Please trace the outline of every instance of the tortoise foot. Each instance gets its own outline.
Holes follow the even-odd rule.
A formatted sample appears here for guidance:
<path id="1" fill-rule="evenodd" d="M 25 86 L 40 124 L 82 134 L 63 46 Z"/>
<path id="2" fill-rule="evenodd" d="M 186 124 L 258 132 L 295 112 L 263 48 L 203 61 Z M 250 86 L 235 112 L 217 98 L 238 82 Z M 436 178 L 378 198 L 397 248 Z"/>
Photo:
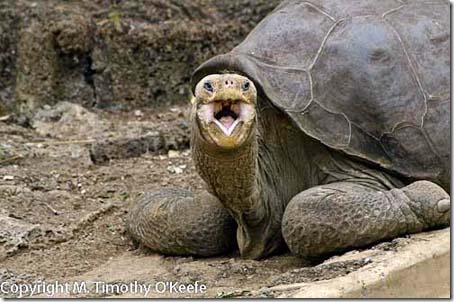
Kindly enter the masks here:
<path id="1" fill-rule="evenodd" d="M 318 257 L 344 251 L 353 248 L 363 247 L 379 241 L 407 234 L 419 232 L 433 228 L 445 227 L 450 225 L 450 201 L 449 196 L 440 186 L 428 181 L 417 181 L 405 187 L 386 191 L 378 191 L 356 183 L 342 182 L 311 188 L 295 196 L 288 205 L 283 216 L 282 230 L 285 241 L 293 253 L 306 257 Z"/>
<path id="2" fill-rule="evenodd" d="M 203 192 L 194 194 L 186 190 L 174 188 L 167 188 L 154 192 L 146 193 L 132 209 L 127 219 L 126 228 L 131 237 L 153 251 L 168 255 L 184 255 L 211 256 L 226 253 L 232 250 L 236 244 L 235 238 L 236 228 L 235 222 L 215 197 L 207 192 Z"/>

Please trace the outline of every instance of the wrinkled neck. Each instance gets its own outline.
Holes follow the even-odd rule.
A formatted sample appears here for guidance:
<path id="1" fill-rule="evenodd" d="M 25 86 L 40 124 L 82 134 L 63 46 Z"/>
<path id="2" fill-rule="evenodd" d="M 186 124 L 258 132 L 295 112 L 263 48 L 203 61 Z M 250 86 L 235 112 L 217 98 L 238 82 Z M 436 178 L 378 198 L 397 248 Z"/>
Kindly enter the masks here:
<path id="1" fill-rule="evenodd" d="M 255 259 L 261 258 L 275 251 L 282 243 L 280 232 L 280 219 L 272 216 L 281 215 L 268 204 L 271 200 L 263 197 L 262 182 L 260 178 L 258 159 L 258 143 L 256 131 L 254 128 L 251 139 L 240 147 L 234 150 L 224 151 L 214 148 L 203 141 L 200 136 L 193 133 L 192 142 L 192 154 L 196 168 L 201 176 L 207 183 L 209 191 L 215 195 L 236 221 L 238 225 L 237 236 L 238 246 L 243 257 Z"/>
<path id="2" fill-rule="evenodd" d="M 258 149 L 256 135 L 251 135 L 252 138 L 239 147 L 231 150 L 225 150 L 210 144 L 201 139 L 199 135 L 193 135 L 192 140 L 192 153 L 196 168 L 199 173 L 208 185 L 210 191 L 219 198 L 223 205 L 234 213 L 238 213 L 250 210 L 256 206 L 257 188 L 257 157 Z"/>

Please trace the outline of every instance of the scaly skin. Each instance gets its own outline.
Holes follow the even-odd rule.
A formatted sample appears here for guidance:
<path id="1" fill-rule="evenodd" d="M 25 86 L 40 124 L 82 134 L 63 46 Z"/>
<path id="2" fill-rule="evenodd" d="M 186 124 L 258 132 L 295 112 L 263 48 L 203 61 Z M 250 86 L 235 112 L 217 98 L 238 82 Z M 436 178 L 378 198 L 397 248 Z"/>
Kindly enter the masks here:
<path id="1" fill-rule="evenodd" d="M 196 89 L 196 97 L 193 102 L 192 119 L 192 153 L 194 162 L 198 172 L 207 183 L 209 192 L 215 195 L 236 221 L 238 225 L 237 238 L 241 254 L 248 258 L 259 258 L 272 252 L 282 245 L 280 230 L 280 217 L 283 213 L 283 209 L 279 212 L 275 213 L 268 210 L 269 206 L 261 196 L 263 189 L 260 181 L 257 161 L 258 155 L 257 126 L 255 112 L 245 120 L 231 136 L 224 135 L 214 123 L 207 123 L 199 113 L 202 106 L 217 99 L 224 100 L 235 100 L 240 99 L 247 104 L 256 105 L 256 92 L 253 86 L 246 92 L 242 91 L 241 84 L 249 80 L 243 77 L 235 75 L 226 76 L 214 75 L 208 78 L 214 88 L 214 92 L 207 92 L 200 84 Z M 232 88 L 226 87 L 225 82 L 234 83 Z M 274 219 L 276 213 L 279 219 Z"/>
<path id="2" fill-rule="evenodd" d="M 265 257 L 287 245 L 292 252 L 303 257 L 317 257 L 371 244 L 381 240 L 434 228 L 450 226 L 450 197 L 443 188 L 430 181 L 410 181 L 351 158 L 340 152 L 329 148 L 306 135 L 292 124 L 289 118 L 264 99 L 257 102 L 257 93 L 252 82 L 245 77 L 234 74 L 208 75 L 197 84 L 192 105 L 192 156 L 198 172 L 207 184 L 208 192 L 194 195 L 185 191 L 167 190 L 147 195 L 133 210 L 128 221 L 128 229 L 134 238 L 154 250 L 166 254 L 187 254 L 207 256 L 225 253 L 231 249 L 234 241 L 232 229 L 236 226 L 231 217 L 236 221 L 238 246 L 243 257 L 257 259 Z M 225 101 L 230 102 L 239 113 L 236 126 L 228 129 L 214 121 L 217 111 L 215 105 Z M 243 88 L 246 81 L 250 82 L 248 90 Z"/>
<path id="3" fill-rule="evenodd" d="M 362 247 L 384 239 L 394 238 L 400 235 L 414 233 L 436 227 L 449 226 L 450 220 L 450 206 L 449 195 L 440 187 L 432 182 L 424 181 L 418 181 L 399 189 L 392 189 L 388 191 L 377 191 L 359 184 L 348 182 L 340 182 L 314 187 L 303 192 L 294 197 L 287 207 L 284 215 L 282 228 L 283 234 L 289 247 L 293 253 L 306 257 L 319 257 L 341 252 L 353 248 Z"/>
<path id="4" fill-rule="evenodd" d="M 234 239 L 236 226 L 234 221 L 214 196 L 206 192 L 193 193 L 186 190 L 175 188 L 167 188 L 156 192 L 146 193 L 128 215 L 127 231 L 133 237 L 134 241 L 144 245 L 157 252 L 169 255 L 186 255 L 209 256 L 224 254 L 234 249 L 236 243 Z"/>

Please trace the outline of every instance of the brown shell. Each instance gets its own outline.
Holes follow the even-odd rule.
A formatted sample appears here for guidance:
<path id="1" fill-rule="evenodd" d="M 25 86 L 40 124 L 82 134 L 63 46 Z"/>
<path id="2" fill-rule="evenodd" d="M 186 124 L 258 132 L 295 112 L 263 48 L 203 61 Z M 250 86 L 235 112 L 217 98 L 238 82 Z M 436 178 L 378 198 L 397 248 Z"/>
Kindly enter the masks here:
<path id="1" fill-rule="evenodd" d="M 247 75 L 276 106 L 287 113 L 304 132 L 330 147 L 371 162 L 410 178 L 434 180 L 442 184 L 449 184 L 450 174 L 450 9 L 448 1 L 438 0 L 314 0 L 310 1 L 284 1 L 253 30 L 244 41 L 229 53 L 215 57 L 201 65 L 192 76 L 194 85 L 206 74 L 232 71 Z"/>

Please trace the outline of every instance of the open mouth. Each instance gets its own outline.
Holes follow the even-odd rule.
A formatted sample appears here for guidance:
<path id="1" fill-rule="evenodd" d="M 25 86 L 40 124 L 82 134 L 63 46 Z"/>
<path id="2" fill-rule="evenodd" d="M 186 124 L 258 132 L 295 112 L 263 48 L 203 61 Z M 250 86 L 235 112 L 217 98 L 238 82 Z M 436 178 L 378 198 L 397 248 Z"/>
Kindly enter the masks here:
<path id="1" fill-rule="evenodd" d="M 219 128 L 228 136 L 230 136 L 235 128 L 239 122 L 239 118 L 241 111 L 241 107 L 239 103 L 234 101 L 235 102 L 227 101 L 215 101 L 213 111 L 214 117 L 214 121 Z"/>
<path id="2" fill-rule="evenodd" d="M 234 130 L 238 128 L 237 126 L 243 123 L 247 123 L 253 119 L 255 115 L 255 106 L 239 100 L 218 100 L 206 104 L 202 104 L 197 111 L 199 119 L 208 124 L 213 123 L 221 130 L 224 135 L 229 136 L 233 134 Z"/>

